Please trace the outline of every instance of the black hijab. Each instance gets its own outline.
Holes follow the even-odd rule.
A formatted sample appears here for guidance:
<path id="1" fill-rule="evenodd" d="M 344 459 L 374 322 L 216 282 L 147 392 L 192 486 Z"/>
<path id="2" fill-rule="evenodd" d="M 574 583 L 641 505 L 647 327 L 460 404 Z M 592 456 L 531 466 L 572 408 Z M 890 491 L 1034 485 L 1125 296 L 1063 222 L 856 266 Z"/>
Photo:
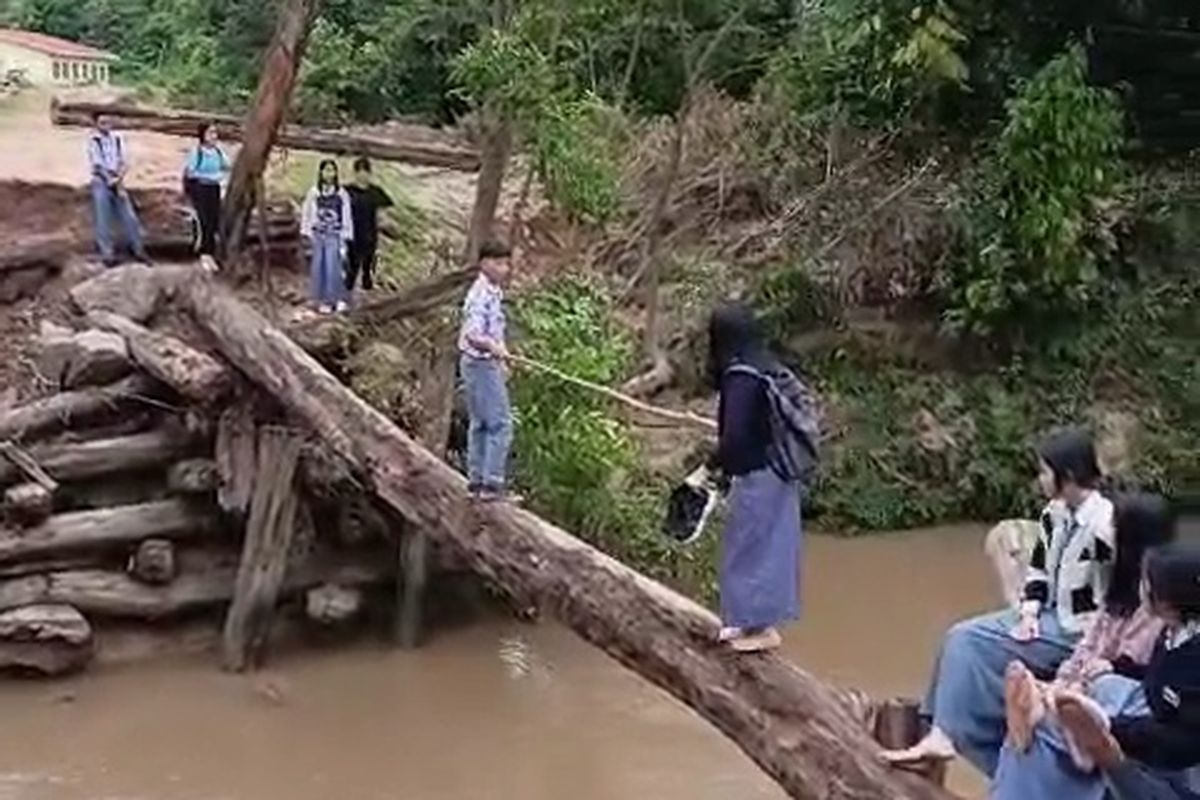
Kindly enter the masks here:
<path id="1" fill-rule="evenodd" d="M 758 321 L 750 310 L 743 305 L 731 304 L 717 309 L 710 317 L 708 370 L 711 383 L 714 388 L 720 388 L 722 374 L 734 363 L 742 363 L 762 369 L 769 368 L 771 361 Z"/>

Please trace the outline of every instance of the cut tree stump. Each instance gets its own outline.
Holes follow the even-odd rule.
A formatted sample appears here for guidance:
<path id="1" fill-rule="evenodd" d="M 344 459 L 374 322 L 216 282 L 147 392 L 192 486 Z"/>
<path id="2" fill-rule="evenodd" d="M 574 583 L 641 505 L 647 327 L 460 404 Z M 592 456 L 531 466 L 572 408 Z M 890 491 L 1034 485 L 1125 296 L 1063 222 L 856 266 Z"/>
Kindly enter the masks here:
<path id="1" fill-rule="evenodd" d="M 3 493 L 3 515 L 7 524 L 15 528 L 27 528 L 41 523 L 49 517 L 53 510 L 54 493 L 38 483 L 27 483 L 10 487 Z"/>
<path id="2" fill-rule="evenodd" d="M 167 483 L 169 489 L 176 494 L 187 495 L 202 495 L 209 494 L 217 490 L 221 483 L 216 462 L 211 459 L 190 459 L 173 465 L 168 472 Z"/>
<path id="3" fill-rule="evenodd" d="M 178 500 L 170 500 L 143 504 L 61 514 L 50 517 L 40 525 L 19 532 L 0 528 L 0 565 L 68 555 L 77 552 L 128 546 L 147 538 L 181 539 L 202 537 L 218 528 L 214 514 Z"/>
<path id="4" fill-rule="evenodd" d="M 215 359 L 175 338 L 146 328 L 122 316 L 110 312 L 96 311 L 88 314 L 88 320 L 123 340 L 124 346 L 135 364 L 147 373 L 171 388 L 183 397 L 195 404 L 209 406 L 220 402 L 233 383 L 233 376 L 226 367 Z"/>
<path id="5" fill-rule="evenodd" d="M 880 762 L 878 746 L 831 689 L 777 654 L 738 656 L 716 642 L 720 622 L 707 610 L 527 512 L 503 505 L 471 509 L 464 479 L 350 391 L 284 334 L 213 281 L 197 276 L 180 287 L 179 298 L 228 360 L 359 471 L 368 489 L 417 528 L 462 552 L 476 572 L 513 594 L 535 597 L 575 632 L 651 682 L 668 691 L 724 733 L 795 798 L 831 800 L 944 800 L 952 795 L 922 779 L 892 771 Z"/>
<path id="6" fill-rule="evenodd" d="M 161 468 L 188 456 L 194 445 L 187 438 L 167 429 L 100 440 L 38 446 L 30 449 L 28 454 L 54 481 L 65 482 Z M 0 485 L 10 484 L 21 479 L 22 469 L 11 463 L 0 460 Z"/>
<path id="7" fill-rule="evenodd" d="M 24 671 L 35 671 L 43 675 L 56 676 L 78 671 L 87 665 L 95 653 L 92 627 L 80 612 L 68 605 L 32 605 L 0 613 L 0 669 L 16 669 Z"/>
<path id="8" fill-rule="evenodd" d="M 98 387 L 60 393 L 27 405 L 0 412 L 0 439 L 23 441 L 51 435 L 80 426 L 94 425 L 144 404 L 145 399 L 154 400 L 159 392 L 156 384 L 146 376 L 134 375 L 108 386 Z"/>
<path id="9" fill-rule="evenodd" d="M 223 411 L 218 423 L 216 446 L 216 459 L 219 482 L 218 501 L 222 510 L 243 518 L 249 509 L 257 472 L 258 459 L 257 452 L 258 444 L 252 406 L 247 402 L 239 402 Z"/>
<path id="10" fill-rule="evenodd" d="M 296 474 L 303 441 L 285 428 L 263 427 L 259 434 L 260 467 L 255 483 L 234 598 L 225 621 L 223 640 L 223 659 L 225 667 L 232 671 L 243 671 L 260 660 L 283 583 L 296 522 L 298 499 Z"/>
<path id="11" fill-rule="evenodd" d="M 170 540 L 158 538 L 142 541 L 131 559 L 130 572 L 134 577 L 146 584 L 160 586 L 169 584 L 176 579 L 178 571 L 174 546 Z"/>

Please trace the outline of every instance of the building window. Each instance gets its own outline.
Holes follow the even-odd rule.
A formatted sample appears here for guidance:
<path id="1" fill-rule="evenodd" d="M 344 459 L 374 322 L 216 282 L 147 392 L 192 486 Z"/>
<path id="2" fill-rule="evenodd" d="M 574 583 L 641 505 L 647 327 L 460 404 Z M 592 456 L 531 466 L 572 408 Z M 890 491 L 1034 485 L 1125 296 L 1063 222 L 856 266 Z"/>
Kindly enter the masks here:
<path id="1" fill-rule="evenodd" d="M 60 80 L 61 76 L 61 66 L 59 62 L 55 61 L 52 65 L 52 73 L 54 81 Z"/>
<path id="2" fill-rule="evenodd" d="M 71 64 L 72 81 L 79 81 L 80 77 L 80 66 L 78 62 L 75 62 Z"/>

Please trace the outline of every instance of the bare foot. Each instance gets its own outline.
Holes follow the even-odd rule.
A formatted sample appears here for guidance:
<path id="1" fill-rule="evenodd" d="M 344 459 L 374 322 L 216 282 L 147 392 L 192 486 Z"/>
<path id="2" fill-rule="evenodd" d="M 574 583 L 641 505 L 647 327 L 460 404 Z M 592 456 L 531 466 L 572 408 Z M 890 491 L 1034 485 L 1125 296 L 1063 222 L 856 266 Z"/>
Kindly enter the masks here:
<path id="1" fill-rule="evenodd" d="M 782 645 L 781 635 L 772 626 L 755 633 L 744 632 L 739 636 L 729 640 L 730 647 L 737 652 L 747 654 L 776 649 Z"/>
<path id="2" fill-rule="evenodd" d="M 1021 661 L 1013 661 L 1007 669 L 1005 683 L 1005 698 L 1007 733 L 1007 742 L 1020 752 L 1027 752 L 1032 742 L 1034 729 L 1044 716 L 1045 710 L 1038 685 L 1035 677 Z"/>
<path id="3" fill-rule="evenodd" d="M 1059 721 L 1063 728 L 1073 758 L 1081 770 L 1088 771 L 1096 767 L 1106 771 L 1118 765 L 1125 759 L 1120 746 L 1109 730 L 1107 717 L 1095 702 L 1081 695 L 1065 693 L 1056 697 L 1056 705 Z"/>
<path id="4" fill-rule="evenodd" d="M 903 750 L 896 750 L 884 751 L 881 756 L 884 762 L 899 768 L 909 768 L 931 762 L 945 762 L 954 760 L 957 754 L 953 743 L 943 731 L 935 726 L 924 738 L 913 747 Z"/>

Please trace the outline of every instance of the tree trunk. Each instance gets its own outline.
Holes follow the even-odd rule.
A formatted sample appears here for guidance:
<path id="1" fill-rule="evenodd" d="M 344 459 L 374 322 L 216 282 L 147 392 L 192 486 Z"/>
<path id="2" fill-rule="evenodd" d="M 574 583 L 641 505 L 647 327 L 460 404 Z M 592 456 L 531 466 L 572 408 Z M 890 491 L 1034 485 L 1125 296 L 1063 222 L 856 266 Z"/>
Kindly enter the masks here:
<path id="1" fill-rule="evenodd" d="M 20 532 L 0 529 L 0 564 L 59 557 L 82 551 L 99 550 L 132 544 L 147 538 L 175 539 L 203 536 L 216 530 L 216 514 L 181 501 L 171 500 L 137 505 L 63 514 L 51 517 L 40 525 Z"/>
<path id="2" fill-rule="evenodd" d="M 298 72 L 304 53 L 311 23 L 320 5 L 320 0 L 288 0 L 281 8 L 273 41 L 265 59 L 256 95 L 244 124 L 245 134 L 242 147 L 234 163 L 224 203 L 221 224 L 221 246 L 226 261 L 232 262 L 232 258 L 241 248 L 250 211 L 254 206 L 253 191 L 266 167 L 269 155 L 289 107 Z"/>
<path id="3" fill-rule="evenodd" d="M 477 262 L 482 246 L 493 236 L 495 217 L 502 192 L 504 179 L 512 148 L 513 128 L 511 121 L 505 118 L 496 110 L 488 108 L 483 111 L 484 128 L 481 155 L 482 161 L 468 234 L 466 264 L 471 267 Z"/>
<path id="4" fill-rule="evenodd" d="M 45 445 L 31 449 L 30 453 L 39 466 L 60 483 L 69 481 L 107 476 L 116 473 L 138 472 L 166 466 L 189 455 L 194 444 L 176 432 L 160 430 L 136 435 L 76 443 Z M 0 460 L 0 486 L 18 481 L 22 473 L 13 465 Z"/>
<path id="5" fill-rule="evenodd" d="M 105 312 L 93 312 L 87 316 L 91 322 L 124 338 L 130 356 L 139 367 L 174 390 L 184 398 L 196 404 L 211 405 L 218 403 L 232 386 L 233 376 L 224 364 L 175 338 L 146 328 L 122 316 Z"/>
<path id="6" fill-rule="evenodd" d="M 281 332 L 216 284 L 197 276 L 178 295 L 227 358 L 358 470 L 367 488 L 422 531 L 464 553 L 475 571 L 515 594 L 535 597 L 581 636 L 681 700 L 726 734 L 794 798 L 930 800 L 950 797 L 938 788 L 888 769 L 877 760 L 878 747 L 827 687 L 775 654 L 737 657 L 715 641 L 720 624 L 713 614 L 527 512 L 504 505 L 474 506 L 467 499 L 465 480 L 339 382 Z"/>
<path id="7" fill-rule="evenodd" d="M 414 126 L 403 126 L 399 137 L 363 134 L 295 125 L 285 125 L 280 128 L 276 141 L 278 146 L 339 156 L 366 156 L 372 159 L 467 172 L 477 171 L 480 166 L 480 154 L 471 147 L 433 129 Z M 244 120 L 229 116 L 215 115 L 194 111 L 141 107 L 118 103 L 62 102 L 55 100 L 51 112 L 54 125 L 92 128 L 94 113 L 101 113 L 110 118 L 116 128 L 150 131 L 189 138 L 195 137 L 198 125 L 204 122 L 213 122 L 223 141 L 245 141 Z"/>

